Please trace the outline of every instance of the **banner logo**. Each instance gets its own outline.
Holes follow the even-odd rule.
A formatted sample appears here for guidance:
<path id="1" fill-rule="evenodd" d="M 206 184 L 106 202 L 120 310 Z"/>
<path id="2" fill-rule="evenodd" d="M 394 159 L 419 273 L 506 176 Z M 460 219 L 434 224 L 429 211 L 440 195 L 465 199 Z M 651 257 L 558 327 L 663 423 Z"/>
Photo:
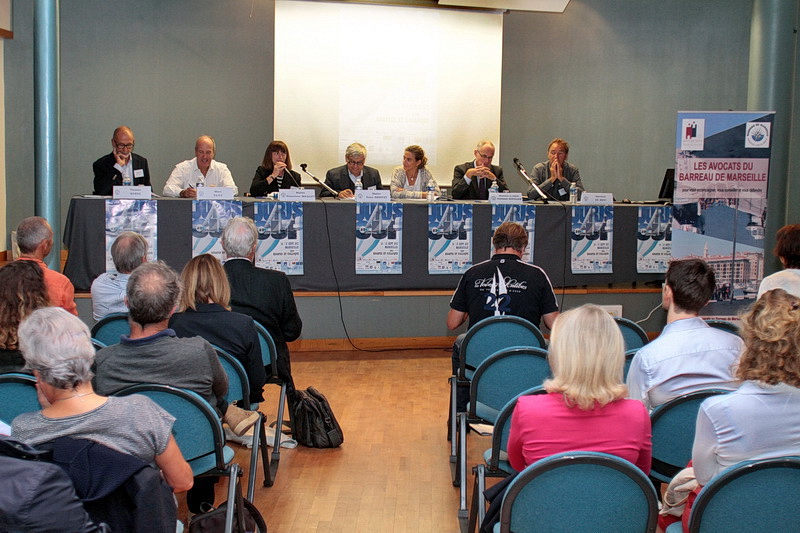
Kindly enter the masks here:
<path id="1" fill-rule="evenodd" d="M 770 146 L 770 139 L 771 123 L 765 122 L 748 122 L 746 126 L 745 148 L 766 148 Z"/>

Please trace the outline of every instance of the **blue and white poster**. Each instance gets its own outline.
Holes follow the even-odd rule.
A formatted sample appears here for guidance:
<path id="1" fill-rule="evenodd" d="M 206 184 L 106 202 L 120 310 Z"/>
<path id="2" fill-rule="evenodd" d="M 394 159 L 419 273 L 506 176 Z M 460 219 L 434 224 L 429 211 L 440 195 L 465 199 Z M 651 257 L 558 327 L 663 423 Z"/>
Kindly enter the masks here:
<path id="1" fill-rule="evenodd" d="M 208 253 L 213 255 L 222 261 L 226 258 L 221 245 L 221 235 L 229 220 L 242 215 L 242 201 L 230 200 L 194 200 L 192 204 L 192 257 Z"/>
<path id="2" fill-rule="evenodd" d="M 462 274 L 472 266 L 472 232 L 473 212 L 472 205 L 468 204 L 435 203 L 428 206 L 428 254 L 429 274 Z"/>
<path id="3" fill-rule="evenodd" d="M 524 227 L 528 235 L 528 245 L 522 256 L 522 260 L 532 264 L 534 261 L 534 243 L 536 206 L 524 204 L 515 205 L 507 204 L 493 204 L 491 224 L 492 234 L 502 224 L 506 222 L 513 222 L 518 223 Z M 490 241 L 490 255 L 494 253 L 494 247 Z"/>
<path id="4" fill-rule="evenodd" d="M 636 245 L 637 273 L 666 273 L 672 254 L 672 229 L 671 225 L 672 211 L 672 206 L 657 206 L 639 206 L 638 213 L 637 240 Z"/>
<path id="5" fill-rule="evenodd" d="M 356 274 L 402 274 L 402 243 L 403 205 L 399 203 L 365 203 L 357 203 L 355 226 L 355 266 Z"/>
<path id="6" fill-rule="evenodd" d="M 679 112 L 677 118 L 675 187 L 674 191 L 672 257 L 677 258 L 703 258 L 715 271 L 717 284 L 711 303 L 703 309 L 704 316 L 734 317 L 756 297 L 764 266 L 764 231 L 767 203 L 767 189 L 771 150 L 771 132 L 774 112 Z"/>
<path id="7" fill-rule="evenodd" d="M 130 231 L 140 234 L 148 241 L 147 259 L 151 261 L 157 259 L 157 200 L 139 200 L 107 199 L 105 203 L 105 260 L 107 272 L 117 272 L 111 257 L 111 247 L 115 239 L 123 232 Z"/>
<path id="8" fill-rule="evenodd" d="M 613 206 L 607 205 L 581 205 L 572 207 L 571 256 L 571 270 L 573 274 L 612 273 L 613 225 Z"/>
<path id="9" fill-rule="evenodd" d="M 258 243 L 256 251 L 255 266 L 262 268 L 267 268 L 281 271 L 288 275 L 304 275 L 303 246 L 303 204 L 299 202 L 255 202 L 254 207 L 254 220 L 258 233 Z"/>

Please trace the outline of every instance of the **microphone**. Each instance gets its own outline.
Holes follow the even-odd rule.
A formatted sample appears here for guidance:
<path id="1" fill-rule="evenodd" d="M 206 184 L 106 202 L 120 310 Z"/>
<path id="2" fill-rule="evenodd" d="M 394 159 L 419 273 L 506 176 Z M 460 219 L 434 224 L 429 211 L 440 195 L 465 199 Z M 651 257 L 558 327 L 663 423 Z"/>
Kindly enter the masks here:
<path id="1" fill-rule="evenodd" d="M 301 184 L 290 168 L 285 169 L 287 170 L 292 182 L 297 185 L 298 188 L 302 188 Z"/>
<path id="2" fill-rule="evenodd" d="M 300 166 L 302 171 L 312 178 L 315 181 L 328 190 L 334 197 L 338 197 L 338 193 L 328 185 L 322 182 L 314 175 L 307 171 L 307 164 L 302 162 Z"/>
<path id="3" fill-rule="evenodd" d="M 518 158 L 513 158 L 513 161 L 519 173 L 536 191 L 539 195 L 541 199 L 544 203 L 548 203 L 548 199 L 547 195 L 543 192 L 533 179 L 528 175 L 524 167 L 520 162 Z"/>

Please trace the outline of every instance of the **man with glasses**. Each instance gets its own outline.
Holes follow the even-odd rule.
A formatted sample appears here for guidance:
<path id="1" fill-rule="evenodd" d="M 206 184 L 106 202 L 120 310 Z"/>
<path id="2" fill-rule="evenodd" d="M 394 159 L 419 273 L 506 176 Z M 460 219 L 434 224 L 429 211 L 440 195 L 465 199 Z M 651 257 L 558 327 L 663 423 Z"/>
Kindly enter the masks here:
<path id="1" fill-rule="evenodd" d="M 147 159 L 132 152 L 135 144 L 134 134 L 128 126 L 121 126 L 116 128 L 112 137 L 112 152 L 96 160 L 93 165 L 94 179 L 94 195 L 112 195 L 114 185 L 120 186 L 125 184 L 150 186 L 150 177 Z"/>
<path id="2" fill-rule="evenodd" d="M 379 190 L 383 188 L 379 172 L 376 168 L 365 166 L 367 151 L 364 145 L 357 143 L 353 143 L 347 147 L 345 154 L 346 165 L 327 170 L 325 184 L 337 191 L 337 198 L 354 198 L 356 180 L 360 178 L 364 190 Z M 324 187 L 320 195 L 329 197 L 334 196 Z"/>
<path id="3" fill-rule="evenodd" d="M 508 187 L 503 177 L 502 167 L 491 164 L 495 152 L 495 148 L 492 142 L 487 140 L 481 140 L 473 151 L 475 160 L 455 166 L 452 183 L 452 198 L 467 200 L 486 200 L 489 196 L 489 191 L 495 182 L 499 192 L 508 191 Z"/>
<path id="4" fill-rule="evenodd" d="M 555 138 L 548 146 L 547 155 L 548 159 L 535 165 L 532 170 L 531 177 L 543 192 L 560 201 L 568 201 L 570 197 L 570 185 L 575 182 L 579 199 L 584 189 L 581 179 L 579 169 L 566 161 L 569 153 L 569 144 L 561 138 Z M 531 187 L 527 193 L 529 199 L 539 199 L 539 194 Z"/>

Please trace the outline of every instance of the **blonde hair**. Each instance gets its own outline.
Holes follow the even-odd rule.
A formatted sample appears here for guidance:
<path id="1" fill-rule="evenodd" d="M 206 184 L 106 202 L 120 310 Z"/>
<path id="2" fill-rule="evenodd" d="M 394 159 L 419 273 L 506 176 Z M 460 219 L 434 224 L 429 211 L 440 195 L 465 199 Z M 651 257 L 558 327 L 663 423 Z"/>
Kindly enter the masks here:
<path id="1" fill-rule="evenodd" d="M 608 313 L 596 305 L 587 304 L 558 315 L 553 328 L 548 357 L 554 377 L 543 384 L 548 392 L 562 392 L 566 406 L 587 410 L 627 397 L 627 388 L 623 382 L 624 342 L 620 329 Z"/>
<path id="2" fill-rule="evenodd" d="M 183 287 L 179 303 L 179 311 L 183 312 L 188 308 L 195 310 L 198 303 L 206 303 L 210 300 L 230 310 L 230 285 L 224 269 L 217 258 L 209 254 L 203 254 L 195 257 L 187 263 L 181 274 L 181 279 Z"/>

